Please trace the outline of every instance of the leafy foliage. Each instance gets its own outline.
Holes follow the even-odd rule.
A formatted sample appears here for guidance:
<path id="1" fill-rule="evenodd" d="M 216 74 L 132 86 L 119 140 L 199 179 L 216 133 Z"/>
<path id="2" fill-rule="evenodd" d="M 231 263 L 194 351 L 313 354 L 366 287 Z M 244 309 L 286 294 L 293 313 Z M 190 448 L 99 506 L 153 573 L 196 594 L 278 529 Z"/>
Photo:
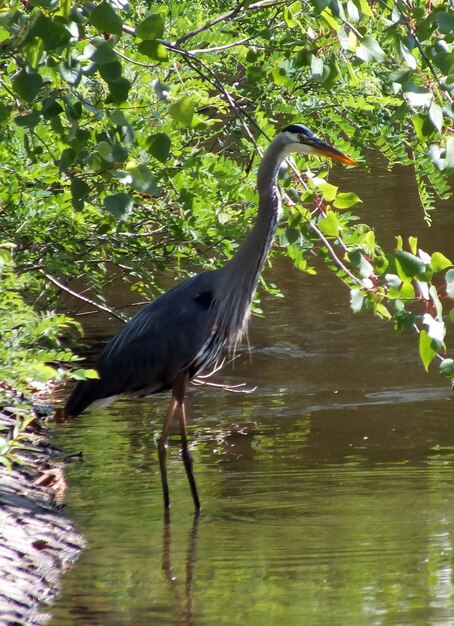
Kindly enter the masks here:
<path id="1" fill-rule="evenodd" d="M 66 316 L 52 312 L 40 313 L 24 301 L 24 295 L 36 280 L 31 276 L 19 276 L 15 275 L 11 250 L 15 247 L 2 245 L 0 251 L 0 380 L 5 383 L 19 390 L 25 391 L 31 387 L 36 388 L 52 380 L 61 379 L 65 374 L 60 364 L 74 361 L 76 358 L 68 348 L 63 347 L 60 338 L 75 322 Z"/>
<path id="2" fill-rule="evenodd" d="M 454 138 L 452 134 L 454 75 L 454 14 L 444 1 L 398 3 L 330 0 L 215 3 L 168 2 L 164 4 L 103 2 L 72 4 L 64 0 L 25 0 L 0 11 L 0 50 L 2 69 L 0 84 L 0 179 L 1 228 L 4 239 L 15 243 L 15 261 L 22 276 L 31 276 L 26 290 L 50 308 L 67 280 L 82 278 L 94 301 L 106 309 L 103 287 L 120 276 L 140 292 L 160 290 L 156 272 L 175 260 L 211 267 L 231 255 L 257 205 L 252 173 L 244 174 L 245 165 L 264 148 L 276 127 L 298 119 L 359 160 L 362 150 L 375 147 L 387 158 L 390 167 L 397 163 L 413 167 L 424 214 L 429 223 L 438 198 L 452 197 L 449 176 L 454 168 Z M 391 252 L 381 250 L 373 232 L 349 211 L 360 200 L 354 193 L 341 191 L 326 181 L 326 173 L 309 174 L 284 183 L 288 213 L 278 236 L 281 246 L 300 270 L 314 272 L 305 253 L 312 249 L 350 287 L 353 311 L 371 310 L 378 316 L 393 320 L 397 329 L 418 328 L 420 356 L 426 367 L 445 347 L 446 304 L 452 304 L 451 262 L 442 252 L 424 253 L 413 240 Z M 449 359 L 443 359 L 441 372 L 452 377 Z M 215 259 L 204 253 L 216 248 Z"/>

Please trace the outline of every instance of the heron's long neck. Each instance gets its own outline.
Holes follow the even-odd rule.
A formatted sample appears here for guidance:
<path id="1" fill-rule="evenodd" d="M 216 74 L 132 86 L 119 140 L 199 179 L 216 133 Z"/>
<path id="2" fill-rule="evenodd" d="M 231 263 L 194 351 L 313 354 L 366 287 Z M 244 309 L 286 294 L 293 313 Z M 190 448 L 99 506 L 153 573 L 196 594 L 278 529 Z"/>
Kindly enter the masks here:
<path id="1" fill-rule="evenodd" d="M 230 315 L 231 325 L 228 333 L 232 341 L 232 335 L 237 338 L 242 334 L 243 326 L 247 320 L 250 303 L 258 282 L 263 265 L 273 242 L 276 230 L 281 214 L 281 203 L 276 181 L 279 167 L 282 161 L 288 154 L 282 139 L 278 137 L 270 144 L 263 157 L 258 172 L 257 182 L 259 197 L 259 206 L 257 216 L 253 227 L 235 255 L 224 267 L 223 295 L 220 301 L 221 314 L 225 311 L 226 315 L 221 315 L 226 321 Z"/>
<path id="2" fill-rule="evenodd" d="M 249 289 L 253 292 L 257 284 L 263 264 L 272 245 L 279 220 L 281 216 L 281 203 L 280 196 L 276 181 L 279 167 L 286 153 L 280 141 L 276 140 L 270 144 L 263 157 L 258 170 L 257 183 L 259 198 L 259 204 L 257 216 L 254 225 L 243 243 L 230 263 L 244 274 L 245 279 L 249 281 Z"/>

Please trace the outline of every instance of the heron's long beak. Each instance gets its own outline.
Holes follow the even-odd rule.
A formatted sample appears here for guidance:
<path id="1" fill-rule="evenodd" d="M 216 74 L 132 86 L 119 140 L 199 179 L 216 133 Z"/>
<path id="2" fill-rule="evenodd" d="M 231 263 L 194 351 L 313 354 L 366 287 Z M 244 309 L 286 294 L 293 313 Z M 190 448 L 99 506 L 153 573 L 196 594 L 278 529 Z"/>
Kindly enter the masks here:
<path id="1" fill-rule="evenodd" d="M 356 161 L 347 155 L 326 143 L 321 140 L 319 140 L 311 146 L 313 149 L 315 154 L 322 156 L 328 157 L 338 162 L 348 165 L 355 166 L 360 165 Z"/>

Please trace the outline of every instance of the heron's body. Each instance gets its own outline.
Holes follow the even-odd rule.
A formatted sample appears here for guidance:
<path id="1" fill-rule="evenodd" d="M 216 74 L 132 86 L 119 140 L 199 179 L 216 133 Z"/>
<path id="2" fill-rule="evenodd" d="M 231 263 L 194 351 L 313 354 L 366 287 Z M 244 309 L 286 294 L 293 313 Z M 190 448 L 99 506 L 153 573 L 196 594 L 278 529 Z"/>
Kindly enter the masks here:
<path id="1" fill-rule="evenodd" d="M 165 508 L 170 507 L 166 473 L 166 457 L 167 437 L 176 409 L 180 407 L 180 426 L 182 439 L 183 457 L 196 508 L 200 507 L 187 446 L 184 410 L 184 392 L 187 381 L 214 365 L 225 345 L 236 345 L 246 328 L 252 299 L 266 257 L 272 244 L 281 212 L 280 196 L 276 183 L 277 171 L 283 159 L 291 152 L 296 151 L 311 154 L 324 154 L 342 162 L 354 165 L 354 161 L 320 140 L 302 125 L 292 125 L 277 136 L 267 149 L 260 166 L 258 176 L 259 208 L 254 226 L 234 257 L 219 269 L 202 273 L 184 282 L 147 305 L 128 322 L 108 343 L 95 365 L 100 378 L 79 382 L 70 396 L 65 407 L 65 415 L 75 417 L 86 409 L 104 406 L 123 394 L 149 395 L 172 388 L 172 399 L 159 445 L 159 453 Z"/>

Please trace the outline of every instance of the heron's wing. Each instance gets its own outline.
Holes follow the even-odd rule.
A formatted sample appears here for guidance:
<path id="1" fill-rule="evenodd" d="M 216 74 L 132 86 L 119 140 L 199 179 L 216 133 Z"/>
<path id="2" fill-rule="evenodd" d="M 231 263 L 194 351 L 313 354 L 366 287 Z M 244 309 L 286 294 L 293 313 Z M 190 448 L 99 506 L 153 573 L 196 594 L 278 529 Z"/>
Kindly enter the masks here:
<path id="1" fill-rule="evenodd" d="M 191 363 L 197 355 L 210 335 L 215 317 L 212 304 L 213 300 L 213 292 L 212 288 L 215 272 L 206 272 L 186 281 L 149 304 L 136 314 L 109 342 L 100 357 L 96 365 L 100 378 L 79 382 L 70 397 L 65 408 L 66 415 L 77 415 L 97 400 L 131 392 L 152 393 L 170 386 L 178 373 Z"/>

